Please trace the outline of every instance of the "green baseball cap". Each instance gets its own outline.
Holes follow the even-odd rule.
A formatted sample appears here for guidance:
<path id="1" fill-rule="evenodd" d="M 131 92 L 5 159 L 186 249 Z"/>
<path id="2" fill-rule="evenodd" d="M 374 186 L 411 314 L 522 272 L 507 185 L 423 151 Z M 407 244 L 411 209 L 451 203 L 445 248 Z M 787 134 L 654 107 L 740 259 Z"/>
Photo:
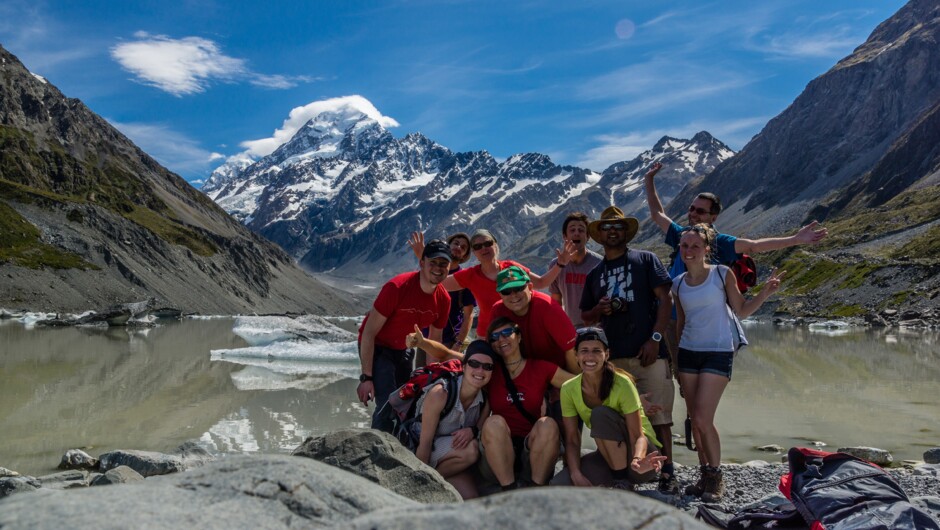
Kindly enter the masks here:
<path id="1" fill-rule="evenodd" d="M 500 292 L 505 290 L 524 286 L 531 281 L 529 275 L 520 266 L 510 266 L 510 267 L 503 269 L 498 273 L 496 281 L 497 285 L 496 291 Z"/>

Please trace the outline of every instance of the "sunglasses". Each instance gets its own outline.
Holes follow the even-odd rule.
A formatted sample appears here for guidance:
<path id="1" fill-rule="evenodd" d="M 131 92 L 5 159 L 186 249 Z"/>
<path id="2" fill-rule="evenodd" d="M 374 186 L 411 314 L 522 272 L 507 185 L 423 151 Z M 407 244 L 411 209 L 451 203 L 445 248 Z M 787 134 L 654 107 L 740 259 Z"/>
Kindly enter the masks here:
<path id="1" fill-rule="evenodd" d="M 499 291 L 499 294 L 504 295 L 511 295 L 519 293 L 525 290 L 526 286 L 520 286 L 522 287 L 509 288 Z"/>
<path id="2" fill-rule="evenodd" d="M 472 368 L 481 368 L 486 371 L 494 371 L 494 363 L 485 363 L 474 359 L 470 359 L 465 363 Z"/>
<path id="3" fill-rule="evenodd" d="M 495 241 L 491 240 L 487 240 L 487 241 L 479 243 L 473 244 L 472 247 L 474 251 L 478 251 L 484 248 L 488 248 L 493 246 Z"/>
<path id="4" fill-rule="evenodd" d="M 705 209 L 693 206 L 690 206 L 688 211 L 690 212 L 688 213 L 696 213 L 699 215 L 707 215 L 711 213 L 709 210 L 705 210 Z"/>
<path id="5" fill-rule="evenodd" d="M 500 331 L 494 332 L 489 335 L 490 342 L 494 342 L 498 340 L 502 337 L 507 338 L 511 337 L 516 331 L 516 327 L 510 327 L 512 328 L 507 328 Z"/>
<path id="6" fill-rule="evenodd" d="M 603 231 L 615 230 L 620 231 L 625 231 L 626 227 L 624 224 L 618 223 L 606 223 L 599 226 L 600 230 Z"/>

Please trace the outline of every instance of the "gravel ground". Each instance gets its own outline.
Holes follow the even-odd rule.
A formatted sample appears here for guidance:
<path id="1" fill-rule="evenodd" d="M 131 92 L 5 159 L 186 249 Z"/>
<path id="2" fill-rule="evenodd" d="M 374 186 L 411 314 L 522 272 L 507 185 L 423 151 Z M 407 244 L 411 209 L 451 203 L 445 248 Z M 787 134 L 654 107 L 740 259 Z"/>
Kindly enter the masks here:
<path id="1" fill-rule="evenodd" d="M 780 493 L 777 488 L 780 478 L 790 470 L 786 464 L 771 464 L 758 461 L 746 464 L 725 464 L 721 466 L 725 483 L 725 493 L 720 504 L 724 508 L 735 511 L 766 496 Z M 889 474 L 895 479 L 910 498 L 925 496 L 940 497 L 940 464 L 928 465 L 924 464 L 914 469 L 899 468 L 887 470 Z M 640 486 L 640 493 L 674 505 L 692 514 L 696 512 L 702 501 L 692 496 L 681 496 L 677 499 L 671 496 L 663 496 L 656 491 L 656 482 Z M 683 490 L 686 485 L 695 483 L 700 474 L 696 467 L 676 465 L 676 475 Z"/>

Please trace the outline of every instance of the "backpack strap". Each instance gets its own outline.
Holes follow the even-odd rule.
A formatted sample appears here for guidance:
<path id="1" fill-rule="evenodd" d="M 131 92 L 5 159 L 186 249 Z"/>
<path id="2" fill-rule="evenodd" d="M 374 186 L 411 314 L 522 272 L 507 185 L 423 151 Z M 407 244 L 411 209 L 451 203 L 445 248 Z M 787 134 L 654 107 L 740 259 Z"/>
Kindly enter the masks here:
<path id="1" fill-rule="evenodd" d="M 527 419 L 533 425 L 539 420 L 531 415 L 522 405 L 518 398 L 518 392 L 507 367 L 504 362 L 497 362 L 501 367 L 509 394 L 510 399 L 513 404 L 526 420 Z"/>

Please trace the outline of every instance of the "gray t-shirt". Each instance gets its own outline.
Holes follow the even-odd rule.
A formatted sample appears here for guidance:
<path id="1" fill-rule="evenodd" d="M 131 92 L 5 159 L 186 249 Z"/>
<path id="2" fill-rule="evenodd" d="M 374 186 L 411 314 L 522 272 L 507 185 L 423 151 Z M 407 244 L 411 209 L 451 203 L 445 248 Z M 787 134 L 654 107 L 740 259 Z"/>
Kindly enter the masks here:
<path id="1" fill-rule="evenodd" d="M 586 256 L 580 264 L 569 262 L 552 283 L 549 288 L 551 295 L 561 294 L 562 298 L 562 305 L 569 318 L 576 328 L 582 325 L 580 303 L 584 286 L 587 276 L 596 266 L 602 262 L 602 256 L 588 249 Z M 550 262 L 549 270 L 556 264 L 557 257 Z"/>

